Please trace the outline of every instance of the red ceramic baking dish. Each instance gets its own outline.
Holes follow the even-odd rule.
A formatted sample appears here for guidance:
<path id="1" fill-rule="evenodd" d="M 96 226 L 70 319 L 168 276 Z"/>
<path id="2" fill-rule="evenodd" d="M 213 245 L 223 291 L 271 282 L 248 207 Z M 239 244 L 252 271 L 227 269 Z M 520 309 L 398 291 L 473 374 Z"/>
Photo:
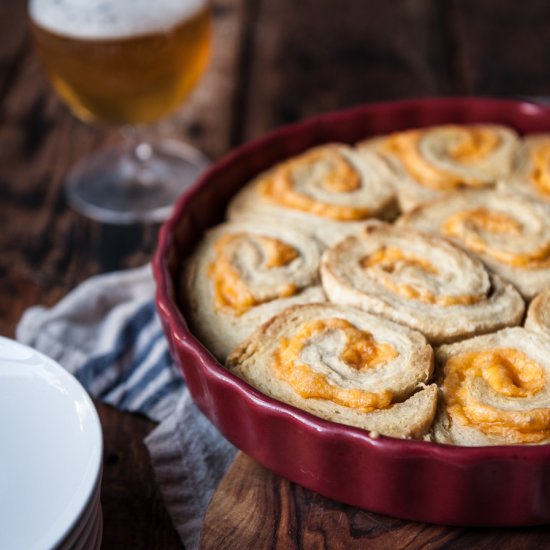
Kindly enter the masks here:
<path id="1" fill-rule="evenodd" d="M 550 109 L 528 103 L 505 100 L 452 98 L 412 100 L 373 104 L 320 116 L 278 129 L 263 138 L 237 149 L 212 167 L 179 201 L 171 218 L 162 228 L 154 261 L 158 308 L 173 356 L 185 378 L 196 403 L 228 440 L 275 473 L 330 498 L 376 512 L 417 521 L 457 525 L 530 525 L 550 522 L 550 445 L 466 448 L 385 437 L 371 438 L 368 432 L 322 420 L 264 395 L 228 372 L 191 333 L 179 308 L 176 289 L 182 261 L 207 228 L 221 221 L 228 201 L 235 192 L 255 175 L 279 161 L 321 143 L 338 141 L 348 143 L 376 134 L 443 123 L 470 123 L 493 122 L 508 125 L 523 133 L 550 131 Z"/>

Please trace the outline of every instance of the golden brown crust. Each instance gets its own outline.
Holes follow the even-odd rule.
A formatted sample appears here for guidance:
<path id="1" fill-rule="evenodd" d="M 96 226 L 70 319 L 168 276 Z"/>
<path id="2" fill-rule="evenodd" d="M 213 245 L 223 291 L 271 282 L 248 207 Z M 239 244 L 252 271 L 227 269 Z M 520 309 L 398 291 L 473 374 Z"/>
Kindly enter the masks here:
<path id="1" fill-rule="evenodd" d="M 283 162 L 256 177 L 235 196 L 228 207 L 228 217 L 232 220 L 252 219 L 259 220 L 277 219 L 278 223 L 291 223 L 310 233 L 326 244 L 332 244 L 341 238 L 359 230 L 366 219 L 373 218 L 394 219 L 397 214 L 397 200 L 390 182 L 391 175 L 385 162 L 375 153 L 359 155 L 350 147 L 337 144 L 328 144 L 307 151 L 303 154 Z M 345 166 L 338 170 L 340 162 Z"/>
<path id="2" fill-rule="evenodd" d="M 418 231 L 380 224 L 374 227 L 367 227 L 360 235 L 347 238 L 325 252 L 321 265 L 322 282 L 328 297 L 333 302 L 354 306 L 374 314 L 379 314 L 423 333 L 432 344 L 447 343 L 521 323 L 525 304 L 514 287 L 495 275 L 489 275 L 482 264 L 461 249 L 436 236 Z"/>
<path id="3" fill-rule="evenodd" d="M 326 419 L 397 437 L 429 438 L 460 445 L 491 445 L 501 443 L 536 443 L 548 441 L 522 441 L 514 427 L 512 439 L 459 423 L 440 398 L 447 390 L 441 366 L 437 385 L 432 383 L 433 351 L 419 331 L 434 345 L 463 342 L 465 351 L 480 333 L 488 349 L 520 338 L 502 327 L 520 324 L 525 306 L 514 285 L 526 299 L 550 285 L 550 204 L 545 205 L 525 183 L 534 173 L 533 145 L 546 140 L 550 144 L 550 136 L 527 138 L 518 150 L 516 133 L 499 125 L 450 126 L 408 131 L 364 142 L 354 147 L 332 144 L 311 149 L 268 170 L 242 189 L 227 209 L 231 221 L 209 232 L 185 266 L 180 290 L 193 331 L 221 361 L 229 354 L 226 367 L 265 394 Z M 532 343 L 522 349 L 527 354 L 540 332 L 550 336 L 550 312 L 544 321 L 549 289 L 532 300 L 521 339 Z M 253 256 L 266 272 L 258 279 L 248 267 Z M 380 221 L 395 219 L 398 201 L 406 214 L 392 227 Z M 489 351 L 491 360 L 506 361 L 506 353 Z M 458 343 L 438 349 L 440 367 L 448 350 Z M 391 373 L 368 381 L 371 374 L 389 368 Z M 323 286 L 333 304 L 316 302 L 327 300 L 318 275 L 320 262 Z M 288 267 L 300 263 L 297 279 Z M 249 244 L 246 233 L 256 234 L 254 244 Z M 509 176 L 514 153 L 513 177 Z"/>
<path id="4" fill-rule="evenodd" d="M 503 182 L 502 186 L 527 195 L 539 200 L 550 203 L 550 134 L 532 134 L 524 138 L 514 157 L 513 168 L 511 175 Z"/>
<path id="5" fill-rule="evenodd" d="M 359 149 L 374 150 L 385 156 L 394 172 L 394 184 L 398 192 L 401 209 L 406 212 L 418 205 L 464 188 L 480 188 L 493 186 L 500 180 L 509 176 L 513 155 L 517 148 L 518 138 L 516 133 L 510 128 L 494 124 L 460 125 L 450 124 L 398 132 L 359 144 Z"/>
<path id="6" fill-rule="evenodd" d="M 325 296 L 320 285 L 318 269 L 323 246 L 313 238 L 292 227 L 262 223 L 237 222 L 223 224 L 210 230 L 183 267 L 181 279 L 181 294 L 192 330 L 218 359 L 223 360 L 232 349 L 262 323 L 284 308 L 294 304 L 324 301 Z M 266 265 L 265 239 L 280 242 L 294 250 L 296 256 L 289 262 L 277 267 Z M 224 244 L 228 257 L 219 274 L 222 282 L 230 288 L 220 290 L 228 292 L 232 290 L 231 285 L 238 288 L 244 287 L 245 301 L 233 297 L 224 301 L 219 299 L 218 274 L 216 268 L 220 265 L 219 244 Z M 223 242 L 229 236 L 238 238 L 233 242 Z M 292 292 L 284 293 L 289 288 Z"/>
<path id="7" fill-rule="evenodd" d="M 432 437 L 439 442 L 470 446 L 509 444 L 537 444 L 550 442 L 550 339 L 520 327 L 515 327 L 442 347 L 436 350 L 438 381 L 441 385 L 441 399 Z"/>
<path id="8" fill-rule="evenodd" d="M 400 218 L 397 223 L 400 227 L 409 227 L 441 235 L 479 257 L 490 269 L 513 284 L 525 298 L 529 299 L 545 287 L 550 286 L 550 205 L 526 196 L 501 189 L 496 190 L 474 190 L 457 192 L 449 196 L 420 206 Z"/>
<path id="9" fill-rule="evenodd" d="M 228 369 L 267 395 L 326 419 L 397 437 L 422 437 L 432 423 L 436 405 L 436 389 L 434 385 L 427 385 L 433 370 L 433 351 L 421 334 L 384 319 L 377 318 L 355 309 L 329 304 L 311 304 L 288 308 L 263 325 L 229 355 L 226 365 Z M 360 367 L 346 362 L 344 353 L 353 344 L 341 323 L 347 324 L 377 345 L 390 345 L 396 353 L 375 366 L 366 363 Z M 288 343 L 293 344 L 304 328 L 320 321 L 326 323 L 321 330 L 313 331 L 296 347 L 296 355 L 291 355 L 293 370 L 316 381 L 305 388 L 280 367 L 281 349 Z M 390 397 L 389 403 L 381 408 L 363 406 L 367 402 L 376 402 L 381 397 Z M 315 393 L 304 397 L 304 391 Z M 371 400 L 372 394 L 376 394 L 376 399 Z"/>
<path id="10" fill-rule="evenodd" d="M 550 337 L 550 288 L 546 288 L 536 295 L 529 306 L 526 319 L 524 325 L 526 329 L 534 331 Z"/>

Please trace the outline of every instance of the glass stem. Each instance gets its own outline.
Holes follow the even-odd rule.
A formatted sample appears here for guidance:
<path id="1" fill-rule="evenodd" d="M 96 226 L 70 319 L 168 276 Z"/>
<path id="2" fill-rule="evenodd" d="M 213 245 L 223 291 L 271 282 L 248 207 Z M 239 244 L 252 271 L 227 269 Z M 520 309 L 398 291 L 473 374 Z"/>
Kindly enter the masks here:
<path id="1" fill-rule="evenodd" d="M 150 163 L 154 153 L 153 147 L 144 139 L 141 130 L 135 126 L 125 125 L 120 130 L 122 138 L 122 148 L 125 153 L 121 160 L 120 169 L 122 174 L 127 180 L 131 180 L 137 185 L 147 187 L 155 185 L 157 179 L 150 167 Z"/>

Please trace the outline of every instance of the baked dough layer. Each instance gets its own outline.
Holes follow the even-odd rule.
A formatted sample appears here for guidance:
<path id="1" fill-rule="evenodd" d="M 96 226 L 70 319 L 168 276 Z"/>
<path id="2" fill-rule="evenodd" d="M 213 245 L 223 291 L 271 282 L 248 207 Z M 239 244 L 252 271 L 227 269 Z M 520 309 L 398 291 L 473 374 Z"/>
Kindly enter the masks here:
<path id="1" fill-rule="evenodd" d="M 521 323 L 524 310 L 523 300 L 513 286 L 496 275 L 489 275 L 481 262 L 442 238 L 415 230 L 380 224 L 376 226 L 367 226 L 360 235 L 347 238 L 324 253 L 321 266 L 322 281 L 327 296 L 332 302 L 354 306 L 374 314 L 378 314 L 422 332 L 433 345 L 447 343 Z"/>
<path id="2" fill-rule="evenodd" d="M 416 228 L 424 231 L 438 233 L 477 256 L 493 271 L 512 283 L 525 298 L 529 299 L 545 287 L 550 286 L 550 205 L 543 203 L 528 196 L 499 189 L 497 190 L 477 190 L 461 191 L 418 207 L 400 218 L 397 225 Z"/>
<path id="3" fill-rule="evenodd" d="M 213 354 L 222 361 L 232 349 L 262 323 L 286 307 L 296 304 L 322 301 L 326 299 L 320 284 L 318 271 L 323 245 L 314 238 L 291 226 L 242 221 L 220 225 L 207 232 L 194 252 L 184 264 L 181 279 L 181 296 L 185 304 L 192 330 Z M 281 265 L 274 265 L 270 253 L 274 242 L 293 252 Z M 241 307 L 243 302 L 237 302 L 238 307 L 232 307 L 235 303 L 234 295 L 236 291 L 250 293 L 249 307 Z M 220 292 L 228 294 L 229 299 L 220 299 Z"/>
<path id="4" fill-rule="evenodd" d="M 511 129 L 497 124 L 459 125 L 449 124 L 399 132 L 364 142 L 359 145 L 359 150 L 373 150 L 383 155 L 388 161 L 394 174 L 393 182 L 398 192 L 400 206 L 403 211 L 408 211 L 422 203 L 432 200 L 461 188 L 480 188 L 494 185 L 500 180 L 509 176 L 513 155 L 518 145 L 518 135 Z"/>
<path id="5" fill-rule="evenodd" d="M 520 146 L 517 151 L 514 159 L 512 172 L 509 179 L 503 183 L 503 185 L 518 192 L 526 194 L 536 199 L 550 203 L 550 134 L 532 134 L 523 139 Z"/>
<path id="6" fill-rule="evenodd" d="M 536 295 L 530 304 L 527 312 L 527 316 L 524 325 L 526 329 L 534 331 L 550 337 L 550 288 L 546 288 Z"/>
<path id="7" fill-rule="evenodd" d="M 470 446 L 510 444 L 535 444 L 550 442 L 550 339 L 520 327 L 515 327 L 438 348 L 436 352 L 438 380 L 441 384 L 441 396 L 439 409 L 433 432 L 434 439 L 439 442 Z"/>
<path id="8" fill-rule="evenodd" d="M 382 318 L 378 318 L 356 309 L 327 303 L 296 306 L 284 310 L 263 325 L 229 355 L 226 366 L 229 370 L 265 394 L 325 419 L 397 437 L 422 437 L 431 425 L 436 409 L 437 390 L 435 385 L 426 385 L 432 375 L 433 363 L 433 350 L 420 333 Z M 370 411 L 361 406 L 371 398 L 370 393 L 390 400 L 381 408 L 373 407 Z"/>
<path id="9" fill-rule="evenodd" d="M 291 223 L 310 233 L 326 244 L 331 244 L 361 228 L 364 220 L 371 218 L 394 219 L 397 214 L 397 201 L 391 182 L 391 174 L 385 161 L 374 152 L 358 155 L 354 149 L 344 145 L 330 144 L 308 150 L 300 156 L 289 159 L 261 174 L 243 188 L 233 199 L 228 208 L 228 217 L 232 220 L 253 219 L 274 221 L 278 223 Z"/>
<path id="10" fill-rule="evenodd" d="M 459 445 L 532 444 L 548 442 L 546 389 L 550 310 L 545 304 L 550 297 L 550 134 L 529 136 L 520 143 L 514 130 L 496 125 L 449 125 L 402 132 L 368 140 L 353 147 L 337 144 L 322 145 L 272 167 L 245 186 L 228 206 L 229 221 L 209 231 L 183 267 L 180 292 L 191 328 L 210 351 L 236 374 L 266 394 L 325 419 L 396 437 L 428 438 Z M 524 329 L 495 330 L 521 323 L 524 307 L 521 295 L 528 300 L 539 293 L 530 305 Z M 439 347 L 436 383 L 431 383 L 433 351 L 426 340 Z M 447 408 L 452 391 L 462 392 L 460 407 Z M 462 404 L 480 401 L 469 423 Z M 382 221 L 396 218 L 399 207 L 407 213 L 393 227 Z M 454 386 L 446 385 L 445 366 L 450 361 Z M 499 407 L 509 412 L 499 428 Z M 537 427 L 521 426 L 522 415 Z M 490 374 L 478 375 L 488 363 Z M 433 423 L 439 394 L 437 421 Z"/>

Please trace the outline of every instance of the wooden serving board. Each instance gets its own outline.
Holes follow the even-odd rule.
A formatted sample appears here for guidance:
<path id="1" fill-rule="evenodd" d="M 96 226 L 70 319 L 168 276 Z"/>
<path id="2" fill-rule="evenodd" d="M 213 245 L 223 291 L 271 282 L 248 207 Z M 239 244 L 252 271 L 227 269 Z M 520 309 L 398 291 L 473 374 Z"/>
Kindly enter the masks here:
<path id="1" fill-rule="evenodd" d="M 358 549 L 362 548 L 403 549 L 465 548 L 494 549 L 543 548 L 550 543 L 550 527 L 512 528 L 462 528 L 422 524 L 379 515 L 332 501 L 275 475 L 261 466 L 243 453 L 239 452 L 214 495 L 205 516 L 201 534 L 201 549 L 206 550 L 221 548 L 225 550 L 260 549 Z"/>

